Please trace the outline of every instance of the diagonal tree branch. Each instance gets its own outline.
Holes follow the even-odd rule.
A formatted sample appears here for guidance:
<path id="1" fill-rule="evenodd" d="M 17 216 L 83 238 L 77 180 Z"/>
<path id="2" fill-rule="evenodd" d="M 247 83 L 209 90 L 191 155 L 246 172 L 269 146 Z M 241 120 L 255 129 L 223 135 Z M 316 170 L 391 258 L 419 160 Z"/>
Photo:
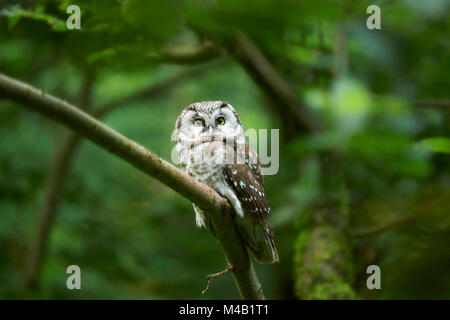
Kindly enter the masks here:
<path id="1" fill-rule="evenodd" d="M 48 244 L 49 240 L 49 235 L 58 210 L 59 201 L 64 184 L 65 179 L 73 162 L 80 145 L 82 141 L 82 137 L 75 132 L 71 132 L 65 138 L 58 149 L 55 153 L 53 163 L 47 179 L 46 195 L 39 215 L 36 235 L 33 239 L 26 266 L 25 267 L 25 288 L 32 288 L 36 286 L 39 274 Z M 94 112 L 95 118 L 101 118 L 116 110 L 120 107 L 128 105 L 133 102 L 151 97 L 154 98 L 167 92 L 179 84 L 208 70 L 206 67 L 195 68 L 195 69 L 183 72 L 160 83 L 150 86 L 128 96 L 103 105 Z M 80 104 L 88 110 L 90 91 L 93 79 L 87 78 L 81 92 Z"/>
<path id="2" fill-rule="evenodd" d="M 163 94 L 168 91 L 180 84 L 201 74 L 206 72 L 211 69 L 212 65 L 208 64 L 203 66 L 190 70 L 180 73 L 168 79 L 161 82 L 138 91 L 130 95 L 125 97 L 105 104 L 93 112 L 93 116 L 96 118 L 101 118 L 105 116 L 116 109 L 122 106 L 133 102 L 151 97 L 155 98 L 159 95 Z"/>
<path id="3" fill-rule="evenodd" d="M 287 124 L 293 123 L 296 132 L 310 133 L 319 131 L 322 126 L 317 117 L 307 108 L 303 105 L 287 82 L 281 76 L 257 45 L 253 41 L 252 39 L 242 32 L 237 32 L 235 45 L 233 49 L 234 55 L 256 82 L 263 90 L 267 94 L 274 100 L 273 106 L 277 107 L 277 111 L 284 119 Z"/>
<path id="4" fill-rule="evenodd" d="M 432 199 L 421 206 L 414 208 L 412 213 L 389 222 L 379 225 L 364 227 L 353 230 L 352 234 L 356 236 L 365 236 L 379 234 L 392 229 L 396 227 L 404 225 L 415 221 L 422 217 L 422 215 L 430 213 L 435 208 L 440 206 L 444 206 L 449 200 L 449 194 L 445 194 Z"/>
<path id="5" fill-rule="evenodd" d="M 129 139 L 67 102 L 59 99 L 31 86 L 0 73 L 0 97 L 19 102 L 31 110 L 41 113 L 61 123 L 82 135 L 101 147 L 126 161 L 135 167 L 167 185 L 184 197 L 195 203 L 206 212 L 214 228 L 216 236 L 225 254 L 228 264 L 236 266 L 233 270 L 233 276 L 242 299 L 264 299 L 263 292 L 245 247 L 237 231 L 232 219 L 232 209 L 228 202 L 208 186 L 197 181 L 142 146 Z"/>
<path id="6" fill-rule="evenodd" d="M 421 99 L 413 101 L 413 104 L 416 106 L 424 106 L 437 107 L 441 107 L 445 108 L 446 107 L 450 107 L 450 99 Z"/>

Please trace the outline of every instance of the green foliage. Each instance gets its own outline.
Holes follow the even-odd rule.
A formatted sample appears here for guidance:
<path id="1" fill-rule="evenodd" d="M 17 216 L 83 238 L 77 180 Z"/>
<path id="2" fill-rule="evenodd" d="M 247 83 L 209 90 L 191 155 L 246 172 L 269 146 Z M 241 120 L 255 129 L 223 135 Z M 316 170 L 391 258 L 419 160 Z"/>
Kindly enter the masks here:
<path id="1" fill-rule="evenodd" d="M 18 23 L 21 18 L 28 18 L 48 23 L 54 31 L 63 31 L 67 30 L 65 23 L 61 20 L 54 16 L 44 13 L 44 6 L 39 6 L 32 10 L 23 10 L 20 6 L 16 5 L 6 8 L 2 9 L 0 12 L 0 16 L 4 16 L 8 17 L 8 27 L 11 29 Z"/>
<path id="2" fill-rule="evenodd" d="M 450 139 L 442 137 L 435 137 L 433 138 L 429 138 L 423 139 L 416 145 L 420 148 L 427 150 L 434 151 L 432 152 L 450 153 Z"/>

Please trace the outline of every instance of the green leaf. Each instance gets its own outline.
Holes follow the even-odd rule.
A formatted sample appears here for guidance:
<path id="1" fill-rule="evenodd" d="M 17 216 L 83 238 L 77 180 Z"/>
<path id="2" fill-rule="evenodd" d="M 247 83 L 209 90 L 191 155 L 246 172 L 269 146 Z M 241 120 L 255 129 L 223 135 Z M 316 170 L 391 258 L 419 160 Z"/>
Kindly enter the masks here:
<path id="1" fill-rule="evenodd" d="M 8 17 L 8 26 L 10 29 L 16 25 L 19 20 L 23 17 L 41 21 L 44 21 L 49 24 L 52 28 L 52 30 L 59 31 L 65 31 L 67 30 L 65 22 L 54 16 L 44 13 L 44 10 L 42 6 L 37 7 L 34 11 L 30 10 L 22 9 L 20 6 L 16 5 L 6 8 L 2 9 L 0 12 L 0 16 L 4 16 Z"/>
<path id="2" fill-rule="evenodd" d="M 116 50 L 112 48 L 108 48 L 101 51 L 95 52 L 88 56 L 87 60 L 89 64 L 92 64 L 98 61 L 103 59 L 107 59 L 115 56 L 117 52 L 116 51 Z"/>
<path id="3" fill-rule="evenodd" d="M 433 152 L 450 153 L 450 140 L 449 138 L 441 137 L 432 137 L 434 138 L 429 138 L 423 139 L 416 144 L 417 148 L 433 151 Z"/>

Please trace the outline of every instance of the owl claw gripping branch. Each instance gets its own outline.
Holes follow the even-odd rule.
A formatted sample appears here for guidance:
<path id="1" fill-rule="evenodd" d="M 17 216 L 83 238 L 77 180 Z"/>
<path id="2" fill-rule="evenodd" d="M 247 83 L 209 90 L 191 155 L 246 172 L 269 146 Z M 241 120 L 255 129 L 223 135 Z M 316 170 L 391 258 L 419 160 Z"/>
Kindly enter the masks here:
<path id="1" fill-rule="evenodd" d="M 246 144 L 244 129 L 236 110 L 228 103 L 221 100 L 194 103 L 185 108 L 177 119 L 173 139 L 176 143 L 176 150 L 181 168 L 195 179 L 210 186 L 222 196 L 229 200 L 236 214 L 234 219 L 239 232 L 246 245 L 259 263 L 273 263 L 279 260 L 272 230 L 266 221 L 270 211 L 269 203 L 263 188 L 263 177 L 261 173 L 261 165 L 257 153 Z M 201 227 L 209 225 L 207 217 L 201 209 L 194 204 L 197 226 Z"/>

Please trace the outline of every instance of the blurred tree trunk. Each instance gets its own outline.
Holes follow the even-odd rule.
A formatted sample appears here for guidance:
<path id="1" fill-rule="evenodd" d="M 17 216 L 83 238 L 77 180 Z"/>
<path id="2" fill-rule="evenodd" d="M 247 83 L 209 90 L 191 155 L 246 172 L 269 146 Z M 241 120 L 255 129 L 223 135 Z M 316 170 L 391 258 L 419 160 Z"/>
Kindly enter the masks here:
<path id="1" fill-rule="evenodd" d="M 26 273 L 25 284 L 27 288 L 34 288 L 41 268 L 43 258 L 46 253 L 47 245 L 56 213 L 57 212 L 66 175 L 70 169 L 74 157 L 81 141 L 78 136 L 69 134 L 69 137 L 60 144 L 62 144 L 55 153 L 53 159 L 53 164 L 48 175 L 47 185 L 45 195 L 44 202 L 38 216 L 36 235 L 32 238 L 26 268 Z"/>
<path id="2" fill-rule="evenodd" d="M 310 209 L 314 214 L 304 213 L 310 217 L 309 222 L 304 230 L 300 230 L 295 246 L 295 269 L 296 281 L 295 286 L 297 297 L 304 299 L 357 299 L 353 286 L 355 277 L 353 251 L 351 234 L 349 230 L 349 212 L 348 193 L 342 171 L 343 166 L 339 154 L 332 151 L 318 153 L 318 160 L 320 172 L 319 198 L 315 200 Z M 335 80 L 344 77 L 347 72 L 348 63 L 347 44 L 347 36 L 343 25 L 339 22 L 336 26 L 336 32 L 334 42 L 334 60 L 333 73 Z"/>
<path id="3" fill-rule="evenodd" d="M 347 191 L 341 171 L 341 166 L 339 156 L 331 152 L 318 154 L 321 176 L 321 198 L 310 208 L 311 212 L 312 222 L 309 228 L 305 230 L 300 230 L 295 248 L 295 292 L 298 297 L 304 299 L 354 299 L 356 295 L 352 287 L 354 277 L 351 239 L 348 232 L 348 210 Z M 272 108 L 280 117 L 287 133 L 282 136 L 286 139 L 290 139 L 300 135 L 315 134 L 323 129 L 321 123 L 314 115 L 297 97 L 295 93 L 286 82 L 252 39 L 245 35 L 238 33 L 235 44 L 234 53 L 236 58 L 260 87 L 264 93 L 270 97 Z M 335 56 L 335 76 L 338 77 L 345 73 L 347 60 L 346 51 L 346 35 L 339 32 L 336 37 Z"/>
<path id="4" fill-rule="evenodd" d="M 58 209 L 65 178 L 68 172 L 81 140 L 79 136 L 70 132 L 66 132 L 66 137 L 56 148 L 46 184 L 46 190 L 43 204 L 39 212 L 37 224 L 37 231 L 31 242 L 25 272 L 25 284 L 26 288 L 30 289 L 35 287 L 41 268 L 43 257 L 45 256 L 53 222 Z M 95 80 L 95 76 L 89 70 L 85 75 L 78 99 L 78 104 L 86 110 L 90 109 L 93 84 Z"/>
<path id="5" fill-rule="evenodd" d="M 318 160 L 320 167 L 320 190 L 319 197 L 310 208 L 311 213 L 306 212 L 309 218 L 304 228 L 300 231 L 295 244 L 295 269 L 296 281 L 295 286 L 297 297 L 304 299 L 353 299 L 357 297 L 352 287 L 355 275 L 354 271 L 352 241 L 348 227 L 348 196 L 341 170 L 339 155 L 327 152 L 319 155 Z"/>

